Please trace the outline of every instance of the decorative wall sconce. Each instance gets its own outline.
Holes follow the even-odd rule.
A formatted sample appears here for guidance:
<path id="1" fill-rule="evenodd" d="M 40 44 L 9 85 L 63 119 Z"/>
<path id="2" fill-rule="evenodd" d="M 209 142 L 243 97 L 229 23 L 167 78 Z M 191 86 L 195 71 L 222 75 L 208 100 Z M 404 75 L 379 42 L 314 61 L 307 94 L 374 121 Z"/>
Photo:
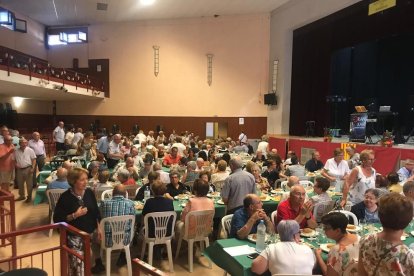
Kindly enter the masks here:
<path id="1" fill-rule="evenodd" d="M 154 52 L 154 74 L 157 78 L 159 71 L 159 49 L 160 47 L 155 45 L 153 46 Z"/>
<path id="2" fill-rule="evenodd" d="M 272 91 L 275 92 L 276 92 L 277 87 L 277 83 L 278 67 L 278 62 L 279 62 L 278 60 L 274 60 L 273 63 L 272 81 Z"/>
<path id="3" fill-rule="evenodd" d="M 207 54 L 207 82 L 210 87 L 212 83 L 212 64 L 213 54 Z"/>

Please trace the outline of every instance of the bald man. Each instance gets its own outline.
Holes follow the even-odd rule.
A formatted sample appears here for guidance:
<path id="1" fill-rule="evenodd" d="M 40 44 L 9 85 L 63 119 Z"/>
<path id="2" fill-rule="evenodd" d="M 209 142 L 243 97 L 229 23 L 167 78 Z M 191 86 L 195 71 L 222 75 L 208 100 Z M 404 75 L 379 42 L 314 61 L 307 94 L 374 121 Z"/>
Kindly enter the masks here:
<path id="1" fill-rule="evenodd" d="M 70 185 L 68 184 L 67 177 L 68 170 L 62 167 L 60 169 L 59 167 L 56 173 L 57 179 L 53 181 L 49 184 L 47 189 L 66 189 L 70 188 Z"/>
<path id="2" fill-rule="evenodd" d="M 13 157 L 15 149 L 15 147 L 12 142 L 12 138 L 10 135 L 6 134 L 3 138 L 4 143 L 0 145 L 0 180 L 1 188 L 6 191 L 9 191 L 9 187 L 12 182 L 13 184 L 14 178 L 14 161 Z"/>
<path id="3" fill-rule="evenodd" d="M 127 198 L 127 192 L 125 187 L 123 184 L 119 184 L 114 187 L 112 199 L 106 200 L 102 202 L 100 207 L 102 218 L 117 216 L 122 216 L 131 215 L 135 216 L 135 208 L 134 202 Z M 125 237 L 124 242 L 129 243 L 133 242 L 129 235 L 132 225 L 130 221 L 125 227 Z M 108 247 L 112 244 L 112 235 L 111 230 L 105 227 L 105 235 Z M 117 267 L 126 264 L 125 254 L 123 250 L 119 256 L 117 263 Z"/>
<path id="4" fill-rule="evenodd" d="M 316 228 L 317 224 L 314 218 L 313 219 L 312 208 L 313 206 L 311 201 L 307 201 L 305 204 L 306 193 L 305 189 L 300 185 L 293 185 L 291 189 L 290 194 L 288 199 L 280 203 L 277 209 L 277 214 L 276 225 L 283 220 L 296 220 L 299 224 L 301 229 L 307 227 Z"/>
<path id="5" fill-rule="evenodd" d="M 57 179 L 57 169 L 56 171 L 52 171 L 50 174 L 44 181 L 45 184 L 49 184 Z M 74 163 L 73 163 L 68 160 L 67 160 L 63 162 L 62 167 L 66 169 L 69 172 L 73 167 Z"/>
<path id="6" fill-rule="evenodd" d="M 38 132 L 33 132 L 31 141 L 29 139 L 28 145 L 30 148 L 34 150 L 36 157 L 36 164 L 37 168 L 40 172 L 45 164 L 45 158 L 46 154 L 44 142 L 40 139 L 40 133 Z M 34 169 L 33 176 L 33 187 L 37 187 L 36 173 L 36 169 Z"/>

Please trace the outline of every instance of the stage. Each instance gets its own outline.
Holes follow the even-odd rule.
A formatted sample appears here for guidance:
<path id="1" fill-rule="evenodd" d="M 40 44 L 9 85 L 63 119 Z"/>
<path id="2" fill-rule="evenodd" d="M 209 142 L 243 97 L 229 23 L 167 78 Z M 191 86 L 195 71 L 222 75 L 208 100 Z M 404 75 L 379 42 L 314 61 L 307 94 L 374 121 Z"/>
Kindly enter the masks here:
<path id="1" fill-rule="evenodd" d="M 280 156 L 284 159 L 286 155 L 287 150 L 294 150 L 302 164 L 311 158 L 311 153 L 316 150 L 320 152 L 321 156 L 321 160 L 324 164 L 328 158 L 332 158 L 334 149 L 339 148 L 345 149 L 349 145 L 355 145 L 357 153 L 365 149 L 372 149 L 375 153 L 375 160 L 373 167 L 380 173 L 384 175 L 388 174 L 389 172 L 396 171 L 401 167 L 401 161 L 405 161 L 407 159 L 414 159 L 414 144 L 410 141 L 406 144 L 393 145 L 392 147 L 384 147 L 378 144 L 374 145 L 362 143 L 349 142 L 348 136 L 343 136 L 340 138 L 333 137 L 332 142 L 323 142 L 323 137 L 308 137 L 286 136 L 273 136 L 269 138 L 269 149 L 276 148 Z M 377 141 L 381 138 L 378 136 L 372 137 L 373 141 Z M 345 152 L 345 159 L 348 159 L 348 157 Z"/>

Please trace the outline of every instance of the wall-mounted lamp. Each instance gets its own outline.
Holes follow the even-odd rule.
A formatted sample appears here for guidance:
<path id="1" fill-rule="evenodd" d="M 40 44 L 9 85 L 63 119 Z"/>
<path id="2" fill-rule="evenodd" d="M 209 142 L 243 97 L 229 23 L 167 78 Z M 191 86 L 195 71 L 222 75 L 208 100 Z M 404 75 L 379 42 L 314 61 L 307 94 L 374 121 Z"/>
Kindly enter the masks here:
<path id="1" fill-rule="evenodd" d="M 155 45 L 153 46 L 154 52 L 154 75 L 157 77 L 159 73 L 159 49 L 160 47 Z"/>
<path id="2" fill-rule="evenodd" d="M 207 82 L 210 87 L 212 83 L 212 66 L 213 54 L 207 54 Z"/>

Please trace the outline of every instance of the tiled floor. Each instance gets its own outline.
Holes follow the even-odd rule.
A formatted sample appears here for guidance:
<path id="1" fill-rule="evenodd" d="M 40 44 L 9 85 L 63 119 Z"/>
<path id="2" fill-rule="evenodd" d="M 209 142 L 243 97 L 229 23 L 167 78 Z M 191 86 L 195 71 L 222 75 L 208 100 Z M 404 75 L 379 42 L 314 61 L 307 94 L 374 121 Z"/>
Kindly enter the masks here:
<path id="1" fill-rule="evenodd" d="M 48 204 L 42 204 L 34 206 L 30 204 L 20 201 L 16 203 L 16 225 L 18 230 L 43 225 L 48 223 Z M 188 269 L 186 243 L 184 242 L 182 246 L 181 254 L 178 260 L 174 260 L 174 272 L 169 275 L 198 275 L 199 273 L 207 275 L 223 275 L 223 270 L 213 264 L 213 268 L 209 270 L 207 258 L 203 257 L 198 258 L 194 256 L 194 272 L 189 274 Z M 50 239 L 47 232 L 43 232 L 35 233 L 18 239 L 17 244 L 18 254 L 31 252 L 55 246 L 59 243 L 59 237 L 57 232 L 55 231 Z M 47 271 L 51 276 L 54 269 L 55 275 L 59 275 L 59 253 L 57 252 L 52 255 L 50 253 L 45 254 L 43 262 Z M 126 266 L 118 268 L 115 264 L 118 254 L 113 252 L 112 256 L 111 275 L 127 275 L 127 271 Z M 165 272 L 169 271 L 168 259 L 164 259 L 159 261 L 155 260 L 153 265 Z M 139 243 L 139 247 L 135 244 L 131 249 L 131 256 L 137 258 L 141 243 Z M 30 265 L 30 258 L 23 260 L 22 268 Z M 10 254 L 4 250 L 0 250 L 0 259 Z M 41 257 L 33 259 L 33 263 L 41 263 Z M 175 252 L 175 246 L 173 246 L 173 255 Z M 16 189 L 13 193 L 17 195 Z M 53 263 L 54 266 L 52 270 Z M 104 275 L 105 273 L 100 274 Z"/>

